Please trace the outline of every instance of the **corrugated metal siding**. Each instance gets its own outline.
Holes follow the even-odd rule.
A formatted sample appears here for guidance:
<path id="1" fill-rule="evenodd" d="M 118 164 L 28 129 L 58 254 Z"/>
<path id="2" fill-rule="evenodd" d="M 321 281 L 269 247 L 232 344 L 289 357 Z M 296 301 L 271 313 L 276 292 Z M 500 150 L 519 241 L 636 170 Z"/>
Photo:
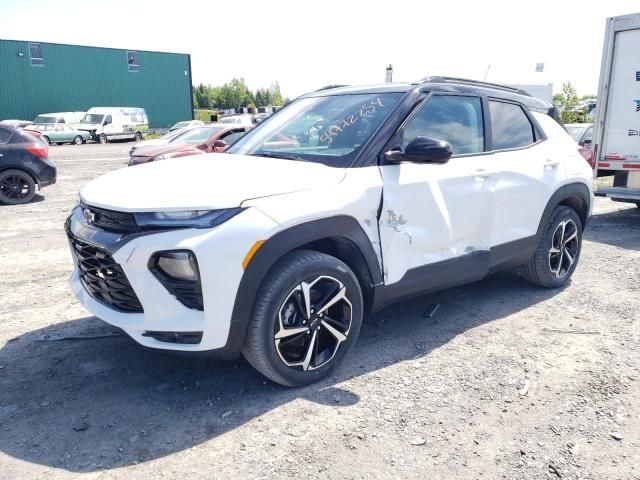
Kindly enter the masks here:
<path id="1" fill-rule="evenodd" d="M 32 119 L 40 113 L 71 111 L 85 111 L 94 106 L 108 106 L 141 107 L 146 109 L 151 128 L 168 127 L 178 121 L 192 118 L 189 55 L 180 54 L 138 51 L 139 72 L 128 72 L 127 50 L 41 43 L 43 50 L 44 66 L 31 66 L 27 41 L 0 40 L 0 119 Z M 18 52 L 23 52 L 24 56 L 20 57 Z"/>

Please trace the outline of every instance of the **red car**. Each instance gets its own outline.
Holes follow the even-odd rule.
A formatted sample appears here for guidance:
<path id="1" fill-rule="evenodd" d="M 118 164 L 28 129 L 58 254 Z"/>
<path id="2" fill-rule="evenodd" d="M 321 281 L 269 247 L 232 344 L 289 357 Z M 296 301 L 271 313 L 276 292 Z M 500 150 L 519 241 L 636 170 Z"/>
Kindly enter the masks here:
<path id="1" fill-rule="evenodd" d="M 193 128 L 188 132 L 176 139 L 176 142 L 171 142 L 163 145 L 143 147 L 135 150 L 131 155 L 129 162 L 129 166 L 160 160 L 206 153 L 217 152 L 223 152 L 226 148 L 245 134 L 252 127 L 248 126 L 215 124 Z"/>

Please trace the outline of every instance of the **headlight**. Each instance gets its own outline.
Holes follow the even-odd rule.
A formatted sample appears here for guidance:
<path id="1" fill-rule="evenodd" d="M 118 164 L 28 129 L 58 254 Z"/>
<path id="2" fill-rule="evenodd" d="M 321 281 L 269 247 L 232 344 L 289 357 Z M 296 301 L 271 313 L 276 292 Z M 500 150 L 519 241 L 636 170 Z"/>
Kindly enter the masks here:
<path id="1" fill-rule="evenodd" d="M 137 224 L 141 229 L 150 228 L 211 228 L 220 224 L 228 220 L 244 209 L 239 207 L 230 209 L 218 210 L 199 210 L 177 211 L 161 212 L 135 213 L 135 219 Z"/>

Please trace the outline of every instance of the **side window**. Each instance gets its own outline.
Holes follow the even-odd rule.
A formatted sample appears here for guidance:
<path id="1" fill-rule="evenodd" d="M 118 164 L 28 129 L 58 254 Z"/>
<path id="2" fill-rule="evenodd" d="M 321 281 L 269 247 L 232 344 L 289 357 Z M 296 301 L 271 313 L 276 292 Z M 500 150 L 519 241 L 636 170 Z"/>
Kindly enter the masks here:
<path id="1" fill-rule="evenodd" d="M 521 106 L 510 103 L 495 101 L 489 101 L 491 119 L 493 146 L 494 150 L 523 147 L 531 144 L 535 142 L 534 128 Z"/>
<path id="2" fill-rule="evenodd" d="M 12 133 L 10 131 L 3 129 L 0 128 L 0 144 L 3 144 L 8 143 L 12 135 Z"/>
<path id="3" fill-rule="evenodd" d="M 464 96 L 434 95 L 416 112 L 405 126 L 403 132 L 402 146 L 404 150 L 410 141 L 419 136 L 425 136 L 443 140 L 449 142 L 455 155 L 479 153 L 484 151 L 484 130 L 482 104 L 480 97 Z"/>
<path id="4" fill-rule="evenodd" d="M 107 115 L 104 120 L 107 125 L 112 123 L 112 117 L 111 115 Z"/>

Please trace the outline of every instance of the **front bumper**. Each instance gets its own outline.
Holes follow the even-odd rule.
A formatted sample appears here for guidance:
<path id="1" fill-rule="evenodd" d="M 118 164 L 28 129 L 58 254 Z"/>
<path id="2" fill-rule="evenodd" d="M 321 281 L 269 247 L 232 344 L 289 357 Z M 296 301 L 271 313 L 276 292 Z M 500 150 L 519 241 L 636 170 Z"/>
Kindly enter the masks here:
<path id="1" fill-rule="evenodd" d="M 243 275 L 242 261 L 256 240 L 265 239 L 272 235 L 278 226 L 275 222 L 255 208 L 250 208 L 220 225 L 210 229 L 187 229 L 122 235 L 95 228 L 86 222 L 79 207 L 75 208 L 67 221 L 66 227 L 69 235 L 109 252 L 124 272 L 143 309 L 143 313 L 129 313 L 116 310 L 92 297 L 82 284 L 77 261 L 70 281 L 71 289 L 84 307 L 99 318 L 122 329 L 136 341 L 147 348 L 191 352 L 225 350 L 231 326 L 231 319 L 238 288 Z M 177 300 L 160 282 L 148 268 L 149 260 L 155 252 L 178 249 L 189 250 L 195 254 L 199 265 L 204 307 L 203 311 L 190 309 Z M 164 342 L 145 335 L 145 332 L 202 332 L 201 342 L 194 344 Z"/>

